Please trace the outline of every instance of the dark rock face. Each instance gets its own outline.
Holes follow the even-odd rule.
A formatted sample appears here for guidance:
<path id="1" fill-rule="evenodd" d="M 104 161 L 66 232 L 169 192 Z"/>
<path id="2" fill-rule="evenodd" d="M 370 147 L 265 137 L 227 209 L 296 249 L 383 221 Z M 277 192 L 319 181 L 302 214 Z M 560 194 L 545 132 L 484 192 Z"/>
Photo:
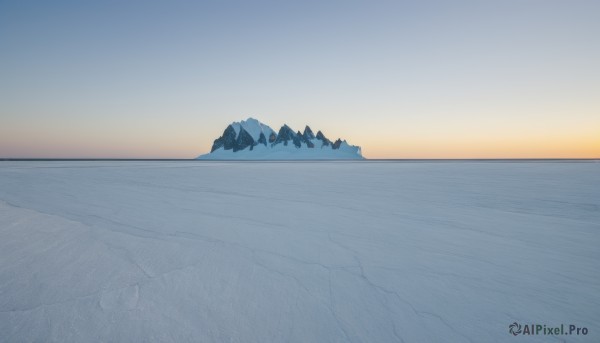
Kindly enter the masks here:
<path id="1" fill-rule="evenodd" d="M 297 148 L 300 148 L 303 139 L 301 134 L 299 130 L 292 138 L 292 140 L 294 144 Z"/>
<path id="2" fill-rule="evenodd" d="M 322 141 L 322 146 L 328 146 L 333 143 L 332 142 L 324 136 L 324 134 L 320 131 L 318 131 L 316 136 L 316 140 L 317 139 Z"/>
<path id="3" fill-rule="evenodd" d="M 300 140 L 301 143 L 305 143 L 306 144 L 308 148 L 314 148 L 314 144 L 311 141 L 309 137 L 312 135 L 314 139 L 314 134 L 313 136 L 311 131 L 310 134 L 307 134 L 307 132 L 306 128 L 304 133 L 300 133 L 300 131 L 297 132 L 297 136 Z M 310 130 L 310 127 L 309 129 L 307 125 L 308 130 Z"/>
<path id="4" fill-rule="evenodd" d="M 234 152 L 245 149 L 247 146 L 253 147 L 255 144 L 254 140 L 250 134 L 242 127 L 240 127 L 240 131 L 238 137 L 234 146 L 233 149 Z"/>
<path id="5" fill-rule="evenodd" d="M 220 138 L 215 139 L 212 146 L 210 153 L 211 151 L 211 153 L 220 148 L 224 145 L 222 137 L 218 137 Z"/>
<path id="6" fill-rule="evenodd" d="M 340 145 L 341 145 L 342 141 L 338 138 L 332 146 L 332 149 L 339 149 Z"/>
<path id="7" fill-rule="evenodd" d="M 249 146 L 253 149 L 253 146 L 257 144 L 252 137 L 244 128 L 240 127 L 240 132 L 236 135 L 235 130 L 230 124 L 225 130 L 222 136 L 215 140 L 211 149 L 211 153 L 212 152 L 222 147 L 226 150 L 233 150 L 234 152 L 245 149 Z M 263 144 L 267 145 L 266 144 L 266 138 Z M 265 135 L 262 135 L 263 140 Z"/>
<path id="8" fill-rule="evenodd" d="M 301 148 L 304 144 L 307 148 L 314 149 L 324 149 L 325 147 L 340 151 L 342 143 L 346 142 L 338 138 L 334 143 L 330 140 L 320 131 L 315 135 L 310 127 L 306 126 L 303 132 L 299 131 L 295 132 L 287 125 L 284 125 L 280 128 L 278 133 L 267 131 L 261 132 L 256 141 L 244 127 L 242 121 L 242 124 L 237 123 L 239 130 L 237 134 L 234 128 L 235 123 L 227 126 L 222 136 L 214 141 L 211 149 L 211 153 L 219 149 L 226 150 L 232 150 L 235 152 L 247 149 L 252 150 L 259 144 L 269 147 L 273 147 L 281 143 L 286 147 L 290 142 L 297 148 Z M 360 156 L 360 147 L 351 147 L 356 149 Z M 268 138 L 265 132 L 270 132 Z"/>
<path id="9" fill-rule="evenodd" d="M 214 141 L 211 151 L 212 152 L 224 146 L 224 150 L 229 150 L 233 149 L 236 144 L 236 133 L 234 128 L 229 124 L 223 133 L 223 135 Z"/>
<path id="10" fill-rule="evenodd" d="M 266 146 L 267 146 L 267 143 L 264 133 L 261 132 L 261 133 L 258 140 L 258 144 L 262 144 Z"/>
<path id="11" fill-rule="evenodd" d="M 276 139 L 273 145 L 278 145 L 276 144 L 283 143 L 285 147 L 286 146 L 288 145 L 288 141 L 292 140 L 293 141 L 296 136 L 296 134 L 291 128 L 286 125 L 285 125 L 280 128 L 280 129 Z"/>
<path id="12" fill-rule="evenodd" d="M 223 136 L 222 136 L 224 140 L 224 149 L 227 150 L 233 149 L 236 144 L 236 133 L 234 128 L 230 125 L 229 125 L 224 132 Z"/>
<path id="13" fill-rule="evenodd" d="M 299 148 L 301 147 L 301 143 L 300 136 L 296 135 L 293 138 L 293 142 L 296 147 Z"/>
<path id="14" fill-rule="evenodd" d="M 315 138 L 315 136 L 310 127 L 307 125 L 304 130 L 304 133 L 302 134 L 303 138 L 307 141 Z"/>

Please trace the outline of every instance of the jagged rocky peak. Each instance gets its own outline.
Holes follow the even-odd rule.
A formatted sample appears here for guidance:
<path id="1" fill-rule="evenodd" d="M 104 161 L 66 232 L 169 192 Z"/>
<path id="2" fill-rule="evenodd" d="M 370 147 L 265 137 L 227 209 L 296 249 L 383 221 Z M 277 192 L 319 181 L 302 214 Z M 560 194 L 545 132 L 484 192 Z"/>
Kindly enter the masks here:
<path id="1" fill-rule="evenodd" d="M 210 153 L 200 156 L 199 159 L 363 159 L 360 147 L 350 145 L 345 141 L 338 139 L 334 142 L 330 140 L 320 131 L 315 135 L 309 125 L 305 126 L 304 131 L 295 131 L 285 123 L 277 133 L 268 126 L 253 118 L 249 118 L 239 122 L 235 122 L 227 126 L 222 135 L 214 141 Z"/>
<path id="2" fill-rule="evenodd" d="M 316 138 L 317 140 L 321 140 L 322 142 L 322 146 L 328 146 L 332 144 L 332 142 L 324 136 L 324 134 L 319 130 L 317 133 Z"/>
<path id="3" fill-rule="evenodd" d="M 342 141 L 338 138 L 332 145 L 332 149 L 339 149 L 342 143 Z"/>
<path id="4" fill-rule="evenodd" d="M 237 134 L 236 131 L 232 125 L 228 125 L 224 132 L 222 136 L 216 139 L 213 144 L 211 151 L 211 153 L 216 150 L 223 147 L 226 150 L 231 150 L 235 146 Z"/>
<path id="5" fill-rule="evenodd" d="M 236 152 L 250 147 L 251 151 L 257 144 L 267 145 L 266 137 L 275 139 L 276 136 L 273 130 L 268 126 L 251 117 L 246 120 L 242 120 L 241 122 L 235 122 L 227 126 L 222 136 L 215 140 L 211 149 L 211 153 L 221 148 L 225 150 L 232 150 Z"/>
<path id="6" fill-rule="evenodd" d="M 271 146 L 273 147 L 279 144 L 283 143 L 284 146 L 288 146 L 288 142 L 291 141 L 296 148 L 301 148 L 301 135 L 295 132 L 285 123 L 280 129 L 277 137 L 274 142 Z"/>
<path id="7" fill-rule="evenodd" d="M 315 136 L 313 132 L 309 126 L 307 125 L 304 130 L 303 137 L 308 140 L 311 140 L 315 138 Z"/>

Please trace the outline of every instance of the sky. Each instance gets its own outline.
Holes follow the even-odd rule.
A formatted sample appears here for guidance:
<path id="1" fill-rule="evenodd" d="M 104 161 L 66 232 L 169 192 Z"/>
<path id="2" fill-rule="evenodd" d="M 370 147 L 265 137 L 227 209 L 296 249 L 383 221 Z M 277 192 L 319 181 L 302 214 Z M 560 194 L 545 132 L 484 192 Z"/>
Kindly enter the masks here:
<path id="1" fill-rule="evenodd" d="M 231 122 L 253 117 L 277 129 L 285 123 L 299 131 L 307 124 L 332 139 L 341 138 L 361 147 L 366 158 L 600 158 L 600 1 L 551 0 L 453 1 L 79 1 L 0 1 L 0 157 L 33 158 L 192 158 L 209 151 L 212 143 Z"/>

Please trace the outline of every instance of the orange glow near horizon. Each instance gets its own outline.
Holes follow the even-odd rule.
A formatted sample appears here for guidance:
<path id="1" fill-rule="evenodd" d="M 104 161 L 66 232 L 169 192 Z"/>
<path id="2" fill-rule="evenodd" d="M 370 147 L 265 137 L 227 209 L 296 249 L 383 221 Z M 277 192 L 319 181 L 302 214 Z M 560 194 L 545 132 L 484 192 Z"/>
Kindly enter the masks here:
<path id="1" fill-rule="evenodd" d="M 498 158 L 502 159 L 521 158 L 600 158 L 600 141 L 592 139 L 582 139 L 576 142 L 563 142 L 565 141 L 550 140 L 544 141 L 540 140 L 531 142 L 525 140 L 509 142 L 447 142 L 443 144 L 433 144 L 426 142 L 407 142 L 399 147 L 369 146 L 363 148 L 363 155 L 368 158 L 392 159 L 396 158 L 419 159 L 423 158 L 442 159 Z"/>
<path id="2" fill-rule="evenodd" d="M 600 132 L 591 132 L 585 135 L 556 134 L 547 136 L 515 137 L 502 138 L 498 136 L 482 137 L 400 137 L 396 139 L 384 139 L 368 136 L 347 138 L 350 143 L 361 145 L 363 156 L 369 159 L 430 159 L 509 158 L 600 158 Z M 0 157 L 9 158 L 192 158 L 209 151 L 213 139 L 220 134 L 204 135 L 201 141 L 192 133 L 178 135 L 174 132 L 165 132 L 161 135 L 155 135 L 151 142 L 144 137 L 113 135 L 108 140 L 99 134 L 94 135 L 90 134 L 64 135 L 39 132 L 34 135 L 17 135 L 4 132 L 0 128 Z"/>
<path id="3" fill-rule="evenodd" d="M 284 123 L 296 130 L 302 130 L 307 123 L 315 131 L 320 130 L 330 139 L 342 138 L 352 144 L 361 146 L 363 155 L 366 159 L 448 159 L 485 158 L 600 158 L 600 117 L 592 104 L 570 116 L 567 109 L 555 109 L 552 113 L 548 106 L 510 111 L 501 109 L 478 116 L 487 107 L 472 102 L 450 113 L 430 106 L 430 113 L 423 113 L 422 108 L 428 108 L 426 103 L 403 109 L 378 109 L 377 113 L 365 115 L 366 110 L 359 108 L 352 111 L 333 110 L 322 112 L 301 109 L 283 116 L 253 116 L 277 131 Z M 166 110 L 160 109 L 140 120 L 118 116 L 111 118 L 105 116 L 71 117 L 66 116 L 59 120 L 49 113 L 33 121 L 16 116 L 4 118 L 0 129 L 0 158 L 194 158 L 209 151 L 214 139 L 218 138 L 229 123 L 248 118 L 240 115 L 196 115 L 181 107 L 177 120 L 162 114 Z M 94 110 L 82 105 L 81 111 Z M 418 115 L 401 115 L 397 113 L 418 113 Z M 513 113 L 507 116 L 499 111 Z"/>
<path id="4" fill-rule="evenodd" d="M 368 158 L 407 158 L 411 159 L 428 158 L 452 159 L 487 158 L 590 158 L 600 158 L 600 131 L 599 133 L 578 136 L 556 135 L 545 137 L 514 137 L 504 140 L 498 137 L 482 138 L 475 138 L 449 139 L 444 141 L 436 140 L 401 140 L 393 143 L 389 142 L 375 141 L 362 147 L 363 155 Z"/>

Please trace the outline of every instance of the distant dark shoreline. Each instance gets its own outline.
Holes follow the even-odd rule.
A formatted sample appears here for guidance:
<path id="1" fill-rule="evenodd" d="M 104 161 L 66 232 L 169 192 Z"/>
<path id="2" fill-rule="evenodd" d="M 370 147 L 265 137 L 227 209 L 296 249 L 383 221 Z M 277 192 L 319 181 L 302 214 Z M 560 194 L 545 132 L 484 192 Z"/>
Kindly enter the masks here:
<path id="1" fill-rule="evenodd" d="M 67 162 L 90 161 L 138 162 L 195 162 L 200 163 L 233 162 L 254 163 L 258 162 L 281 163 L 316 162 L 346 162 L 359 163 L 382 162 L 400 162 L 425 163 L 479 162 L 498 163 L 541 162 L 577 162 L 581 163 L 592 162 L 596 163 L 600 162 L 600 158 L 517 158 L 495 159 L 375 159 L 353 160 L 326 159 L 322 160 L 209 160 L 187 159 L 150 159 L 142 158 L 138 159 L 132 158 L 0 158 L 0 162 L 5 161 L 28 161 L 51 162 Z"/>

